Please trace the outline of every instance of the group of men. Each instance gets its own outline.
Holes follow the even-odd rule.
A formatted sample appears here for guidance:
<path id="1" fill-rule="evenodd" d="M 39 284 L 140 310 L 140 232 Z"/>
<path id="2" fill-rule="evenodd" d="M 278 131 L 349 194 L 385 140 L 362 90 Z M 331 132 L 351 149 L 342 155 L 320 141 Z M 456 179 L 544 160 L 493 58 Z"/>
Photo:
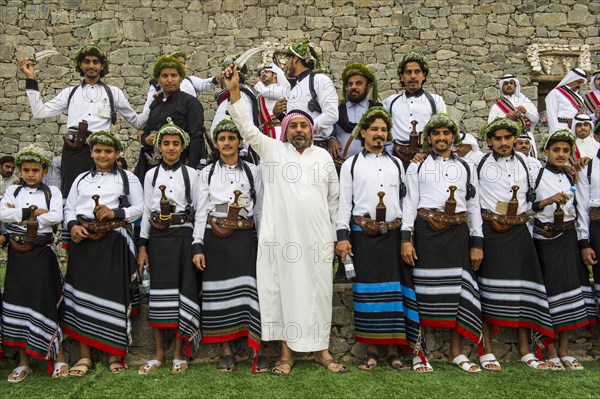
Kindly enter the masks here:
<path id="1" fill-rule="evenodd" d="M 484 156 L 475 137 L 462 131 L 447 113 L 443 97 L 423 90 L 430 71 L 426 59 L 414 50 L 405 54 L 397 69 L 404 90 L 379 103 L 376 76 L 364 65 L 355 62 L 344 68 L 342 104 L 330 78 L 319 72 L 322 57 L 306 39 L 288 47 L 287 75 L 276 65 L 265 66 L 255 86 L 258 96 L 244 83 L 246 70 L 224 59 L 220 76 L 203 80 L 185 75 L 186 53 L 176 52 L 157 59 L 144 111 L 137 115 L 119 89 L 100 80 L 108 71 L 108 56 L 95 45 L 81 47 L 74 59 L 83 84 L 63 89 L 52 101 L 42 103 L 31 59 L 20 61 L 33 116 L 39 119 L 68 112 L 60 175 L 65 216 L 46 220 L 30 208 L 25 195 L 44 194 L 34 203 L 40 209 L 57 213 L 56 195 L 40 181 L 49 167 L 48 154 L 35 147 L 17 155 L 17 166 L 31 175 L 31 164 L 40 170 L 40 179 L 23 177 L 0 205 L 7 215 L 10 272 L 29 260 L 17 250 L 49 247 L 47 228 L 63 221 L 63 237 L 71 240 L 65 286 L 46 295 L 64 296 L 62 316 L 13 295 L 4 298 L 4 344 L 20 347 L 20 364 L 9 377 L 10 382 L 21 382 L 30 372 L 27 354 L 52 361 L 53 377 L 85 375 L 92 366 L 92 347 L 108 353 L 110 372 L 124 372 L 126 352 L 131 343 L 130 318 L 139 302 L 137 278 L 144 268 L 150 271 L 150 321 L 155 337 L 156 355 L 139 369 L 139 374 L 151 374 L 165 363 L 164 329 L 176 330 L 172 372 L 183 372 L 188 366 L 186 358 L 202 342 L 223 344 L 220 371 L 234 371 L 237 360 L 229 342 L 245 336 L 254 353 L 253 371 L 287 375 L 293 369 L 295 352 L 313 352 L 315 360 L 333 373 L 349 371 L 329 354 L 334 253 L 340 266 L 352 255 L 357 274 L 352 280 L 356 339 L 369 347 L 358 368 L 371 371 L 379 362 L 379 345 L 386 346 L 386 360 L 394 370 L 407 369 L 398 348 L 412 354 L 412 368 L 418 372 L 432 372 L 423 337 L 423 327 L 451 329 L 450 361 L 468 373 L 501 369 L 492 349 L 492 331 L 498 327 L 518 328 L 520 360 L 535 369 L 582 368 L 568 352 L 568 331 L 598 322 L 592 290 L 582 273 L 549 284 L 545 270 L 560 270 L 552 259 L 539 254 L 541 245 L 565 239 L 571 265 L 598 264 L 599 159 L 598 135 L 598 73 L 592 76 L 592 91 L 584 99 L 576 91 L 586 80 L 575 67 L 548 97 L 548 120 L 569 126 L 544 144 L 546 156 L 565 142 L 574 148 L 565 155 L 579 168 L 576 212 L 572 193 L 545 193 L 549 198 L 534 198 L 537 187 L 544 187 L 542 168 L 531 166 L 536 154 L 533 130 L 540 117 L 532 102 L 520 92 L 520 82 L 510 74 L 500 78 L 501 98 L 495 103 L 480 137 L 492 151 Z M 115 166 L 124 144 L 110 130 L 118 111 L 138 131 L 143 146 L 134 175 Z M 47 336 L 47 352 L 18 338 L 27 334 L 9 323 L 19 311 L 40 313 L 54 333 Z M 218 86 L 217 111 L 210 134 L 205 133 L 203 108 L 195 95 Z M 63 332 L 80 342 L 81 359 L 69 370 L 59 347 Z M 263 341 L 281 341 L 281 356 L 272 369 L 260 352 Z M 532 232 L 528 213 L 565 206 L 564 219 L 537 218 Z M 461 353 L 463 337 L 479 345 L 481 368 Z M 563 173 L 564 154 L 548 167 L 543 177 Z M 541 348 L 548 346 L 548 363 L 531 354 L 530 342 Z M 2 158 L 2 179 L 8 179 L 16 162 Z M 129 224 L 141 217 L 140 240 L 134 241 Z M 27 235 L 35 222 L 45 227 L 35 239 Z M 581 253 L 572 246 L 576 220 Z M 12 293 L 24 283 L 13 277 Z M 572 312 L 560 310 L 566 297 Z M 54 197 L 53 205 L 43 203 L 44 196 Z M 551 344 L 560 335 L 558 352 Z M 522 139 L 524 155 L 515 150 Z M 25 322 L 21 330 L 35 328 Z M 205 143 L 212 147 L 211 161 Z M 295 78 L 293 89 L 286 78 Z"/>

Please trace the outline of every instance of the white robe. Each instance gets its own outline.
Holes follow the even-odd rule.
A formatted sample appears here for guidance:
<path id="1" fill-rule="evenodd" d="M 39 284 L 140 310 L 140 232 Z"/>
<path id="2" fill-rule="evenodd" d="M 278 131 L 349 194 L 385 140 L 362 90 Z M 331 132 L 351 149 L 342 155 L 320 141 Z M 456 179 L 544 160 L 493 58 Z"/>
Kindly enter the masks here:
<path id="1" fill-rule="evenodd" d="M 263 212 L 259 235 L 259 247 L 257 263 L 257 280 L 262 326 L 262 341 L 284 340 L 291 349 L 298 352 L 312 352 L 328 349 L 332 314 L 332 264 L 335 236 L 334 225 L 338 208 L 339 186 L 336 170 L 331 157 L 327 151 L 316 146 L 309 147 L 301 155 L 292 145 L 265 136 L 253 125 L 242 101 L 227 105 L 227 110 L 238 127 L 242 136 L 260 156 L 263 163 L 263 183 L 264 189 Z"/>

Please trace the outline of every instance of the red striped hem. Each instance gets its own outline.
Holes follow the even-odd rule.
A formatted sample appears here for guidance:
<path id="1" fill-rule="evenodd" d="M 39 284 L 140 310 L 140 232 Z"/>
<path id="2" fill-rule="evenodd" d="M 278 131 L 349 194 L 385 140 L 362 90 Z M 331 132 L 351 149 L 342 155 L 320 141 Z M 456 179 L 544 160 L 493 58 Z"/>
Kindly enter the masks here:
<path id="1" fill-rule="evenodd" d="M 150 321 L 148 322 L 149 326 L 150 326 L 154 328 L 172 329 L 176 329 L 179 327 L 179 323 L 177 322 L 168 323 L 152 322 Z"/>
<path id="2" fill-rule="evenodd" d="M 478 344 L 481 338 L 468 329 L 460 325 L 454 320 L 441 320 L 421 319 L 420 322 L 421 326 L 437 328 L 442 328 L 455 329 L 457 332 L 473 342 L 474 343 Z"/>
<path id="3" fill-rule="evenodd" d="M 73 330 L 68 327 L 63 325 L 62 328 L 64 333 L 68 335 L 77 341 L 100 350 L 109 354 L 112 355 L 124 358 L 127 353 L 123 348 L 119 348 L 89 337 L 83 335 Z"/>
<path id="4" fill-rule="evenodd" d="M 29 348 L 25 342 L 13 341 L 10 340 L 5 338 L 2 343 L 7 346 L 13 347 L 17 347 L 25 349 L 26 353 L 38 359 L 47 360 L 50 358 L 47 354 L 44 355 L 38 352 L 34 351 Z"/>
<path id="5" fill-rule="evenodd" d="M 357 335 L 355 338 L 356 342 L 361 342 L 366 344 L 381 345 L 392 345 L 394 344 L 403 346 L 408 347 L 407 339 L 403 338 L 372 338 L 362 337 Z"/>
<path id="6" fill-rule="evenodd" d="M 590 327 L 593 325 L 598 323 L 598 321 L 596 320 L 586 320 L 578 323 L 560 327 L 559 328 L 555 328 L 555 331 L 560 333 L 561 332 L 568 331 L 588 326 Z"/>
<path id="7" fill-rule="evenodd" d="M 555 335 L 553 330 L 542 326 L 533 322 L 521 320 L 512 321 L 500 319 L 484 316 L 483 321 L 491 325 L 512 328 L 526 328 L 531 329 L 537 331 L 547 337 L 554 338 Z"/>
<path id="8" fill-rule="evenodd" d="M 248 345 L 253 349 L 257 351 L 260 349 L 260 343 L 252 338 L 251 338 L 249 334 L 249 330 L 245 329 L 228 334 L 216 335 L 211 336 L 203 335 L 202 339 L 202 343 L 207 343 L 205 344 L 228 342 L 240 338 L 244 337 L 248 337 Z"/>

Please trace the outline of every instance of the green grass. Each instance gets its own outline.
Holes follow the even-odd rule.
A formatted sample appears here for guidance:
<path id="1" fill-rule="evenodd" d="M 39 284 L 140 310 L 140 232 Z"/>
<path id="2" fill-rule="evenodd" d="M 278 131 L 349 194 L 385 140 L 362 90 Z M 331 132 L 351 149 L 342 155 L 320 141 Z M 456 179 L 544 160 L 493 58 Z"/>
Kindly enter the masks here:
<path id="1" fill-rule="evenodd" d="M 45 364 L 35 362 L 33 375 L 20 384 L 10 384 L 4 381 L 14 364 L 3 363 L 0 367 L 0 398 L 8 398 L 185 398 L 334 398 L 338 399 L 355 398 L 503 398 L 575 398 L 580 399 L 598 397 L 600 382 L 600 362 L 585 362 L 586 371 L 580 372 L 562 372 L 536 371 L 518 363 L 503 364 L 504 369 L 501 373 L 483 372 L 477 375 L 469 375 L 455 367 L 441 363 L 432 363 L 436 371 L 427 375 L 419 375 L 413 371 L 396 372 L 383 365 L 370 372 L 363 372 L 356 368 L 357 362 L 345 362 L 351 369 L 350 373 L 339 375 L 327 372 L 324 368 L 309 361 L 298 361 L 290 376 L 251 375 L 249 363 L 240 363 L 234 373 L 217 372 L 215 363 L 193 364 L 186 374 L 172 375 L 169 368 L 164 366 L 154 374 L 143 376 L 137 375 L 137 366 L 119 375 L 111 375 L 104 364 L 100 363 L 84 378 L 69 377 L 54 381 L 45 373 Z"/>

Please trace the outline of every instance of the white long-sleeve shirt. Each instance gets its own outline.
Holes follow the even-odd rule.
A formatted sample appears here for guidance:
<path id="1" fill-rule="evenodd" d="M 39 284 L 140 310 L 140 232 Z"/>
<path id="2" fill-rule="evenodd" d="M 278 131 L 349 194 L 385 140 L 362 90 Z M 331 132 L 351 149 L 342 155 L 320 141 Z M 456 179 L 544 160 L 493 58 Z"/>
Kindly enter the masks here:
<path id="1" fill-rule="evenodd" d="M 351 168 L 354 157 L 347 159 L 342 166 L 340 173 L 340 191 L 338 212 L 336 224 L 339 239 L 341 230 L 348 232 L 351 230 L 350 226 L 352 215 L 363 216 L 368 213 L 373 220 L 376 216 L 376 207 L 379 202 L 377 193 L 381 191 L 385 193 L 383 200 L 386 207 L 386 221 L 392 221 L 402 217 L 402 201 L 400 197 L 400 184 L 406 181 L 404 169 L 400 160 L 396 158 L 396 162 L 400 167 L 396 166 L 387 152 L 377 155 L 366 151 L 356 154 L 357 159 L 353 171 L 354 177 L 352 177 Z"/>
<path id="2" fill-rule="evenodd" d="M 544 170 L 537 188 L 536 189 L 536 203 L 550 197 L 559 192 L 569 194 L 572 186 L 570 181 L 566 174 L 548 164 Z M 564 222 L 575 220 L 577 217 L 577 212 L 575 204 L 576 201 L 579 208 L 579 196 L 576 191 L 574 196 L 570 198 L 568 202 L 561 207 L 564 212 Z M 534 218 L 543 223 L 554 223 L 554 215 L 557 205 L 553 203 L 547 206 L 535 213 Z M 533 232 L 534 239 L 549 239 L 539 234 L 538 230 L 534 225 Z"/>
<path id="3" fill-rule="evenodd" d="M 129 223 L 141 218 L 144 204 L 143 199 L 143 190 L 138 178 L 132 173 L 128 171 L 124 171 L 127 175 L 129 182 L 129 207 L 119 208 L 119 199 L 124 193 L 124 183 L 119 172 L 114 168 L 111 172 L 99 173 L 95 171 L 85 172 L 79 175 L 74 181 L 66 201 L 64 212 L 64 219 L 70 229 L 77 219 L 77 215 L 81 215 L 88 218 L 94 218 L 94 213 L 95 203 L 91 197 L 96 194 L 100 196 L 98 204 L 106 206 L 114 211 L 116 218 L 126 219 Z"/>
<path id="4" fill-rule="evenodd" d="M 402 231 L 414 232 L 414 222 L 417 216 L 418 209 L 423 208 L 444 212 L 445 202 L 450 196 L 449 186 L 457 186 L 454 197 L 456 201 L 456 213 L 467 212 L 467 222 L 471 237 L 483 237 L 482 221 L 478 186 L 477 173 L 471 173 L 470 182 L 476 190 L 475 196 L 466 201 L 466 192 L 468 183 L 467 176 L 467 171 L 464 165 L 458 160 L 456 154 L 447 159 L 437 155 L 429 155 L 421 164 L 411 163 L 406 171 L 407 195 L 403 203 L 403 216 Z"/>
<path id="5" fill-rule="evenodd" d="M 392 114 L 393 123 L 392 132 L 393 138 L 407 144 L 412 130 L 412 126 L 411 121 L 416 120 L 418 123 L 416 129 L 420 133 L 433 114 L 431 104 L 423 90 L 419 90 L 413 95 L 407 92 L 390 96 L 383 101 L 383 107 Z M 435 103 L 436 109 L 436 113 L 443 112 L 447 112 L 445 103 L 442 97 L 436 94 L 430 93 Z M 393 109 L 390 108 L 393 101 Z"/>
<path id="6" fill-rule="evenodd" d="M 575 116 L 580 113 L 580 109 L 574 105 L 568 98 L 559 91 L 558 87 L 549 92 L 545 99 L 548 123 L 550 134 L 560 129 L 564 129 L 571 130 L 568 124 L 569 123 L 559 122 L 557 118 L 571 119 Z M 575 92 L 575 95 L 580 98 L 583 104 L 583 99 L 579 93 Z"/>
<path id="7" fill-rule="evenodd" d="M 588 240 L 588 246 L 590 236 L 589 231 L 590 223 L 589 208 L 600 208 L 600 149 L 598 153 L 584 169 L 578 173 L 578 181 L 576 185 L 576 189 L 578 205 L 581 205 L 581 210 L 578 214 L 577 229 L 578 240 Z M 588 178 L 589 168 L 591 168 L 591 185 Z"/>
<path id="8" fill-rule="evenodd" d="M 76 129 L 82 120 L 86 120 L 88 124 L 88 131 L 93 132 L 101 130 L 109 130 L 111 126 L 111 110 L 109 98 L 104 87 L 99 84 L 92 85 L 82 84 L 77 87 L 70 103 L 68 103 L 69 96 L 74 86 L 67 87 L 51 100 L 45 103 L 42 100 L 38 87 L 37 81 L 27 78 L 26 85 L 26 92 L 30 105 L 33 117 L 39 119 L 56 116 L 67 112 L 67 128 Z M 122 90 L 112 85 L 108 85 L 112 93 L 115 109 L 136 129 L 141 129 L 148 119 L 149 110 L 145 110 L 141 114 L 137 114 L 131 106 Z"/>
<path id="9" fill-rule="evenodd" d="M 255 193 L 256 203 L 254 202 L 250 193 L 251 186 L 246 173 L 239 165 L 231 166 L 218 161 L 215 165 L 214 171 L 209 183 L 209 175 L 212 165 L 208 166 L 201 171 L 198 184 L 198 193 L 195 204 L 196 214 L 193 236 L 195 244 L 203 244 L 205 230 L 207 226 L 207 220 L 209 215 L 223 218 L 227 217 L 227 209 L 234 199 L 234 189 L 242 192 L 238 200 L 239 206 L 245 210 L 242 215 L 249 219 L 253 218 L 256 228 L 259 232 L 262 207 L 263 188 L 260 169 L 255 165 L 245 162 L 252 174 Z M 224 209 L 216 209 L 224 204 Z"/>
<path id="10" fill-rule="evenodd" d="M 38 234 L 52 233 L 52 226 L 60 223 L 63 219 L 62 194 L 58 188 L 49 186 L 51 195 L 49 208 L 43 190 L 39 188 L 31 188 L 26 186 L 12 185 L 7 188 L 0 202 L 0 222 L 7 224 L 7 232 L 25 233 L 26 226 L 18 224 L 28 218 L 30 214 L 29 206 L 35 205 L 40 209 L 45 209 L 49 212 L 36 217 L 39 224 L 38 230 Z M 15 198 L 14 194 L 18 187 L 22 187 Z M 9 204 L 14 207 L 8 207 Z"/>
<path id="11" fill-rule="evenodd" d="M 521 214 L 527 212 L 531 207 L 526 198 L 526 195 L 529 188 L 534 186 L 537 175 L 534 168 L 527 168 L 527 161 L 524 155 L 518 152 L 513 152 L 513 154 L 507 157 L 501 157 L 498 153 L 493 152 L 485 158 L 483 165 L 480 165 L 479 182 L 479 192 L 481 205 L 481 209 L 486 209 L 497 214 L 497 205 L 499 201 L 508 202 L 512 197 L 512 186 L 516 185 L 520 188 L 517 192 L 518 207 L 517 214 Z M 522 162 L 517 157 L 521 158 Z"/>
<path id="12" fill-rule="evenodd" d="M 148 240 L 150 232 L 150 218 L 152 211 L 160 212 L 160 200 L 162 196 L 159 188 L 162 184 L 166 186 L 165 194 L 169 201 L 176 206 L 174 213 L 179 213 L 184 212 L 188 204 L 185 193 L 185 183 L 181 167 L 187 168 L 189 179 L 191 200 L 193 204 L 198 193 L 198 174 L 195 169 L 185 166 L 178 162 L 172 166 L 170 166 L 163 162 L 161 164 L 149 170 L 146 174 L 144 180 L 143 216 L 141 221 L 140 238 Z M 152 182 L 157 167 L 159 171 L 154 187 L 152 186 Z M 184 224 L 172 227 L 193 227 L 191 221 Z"/>

